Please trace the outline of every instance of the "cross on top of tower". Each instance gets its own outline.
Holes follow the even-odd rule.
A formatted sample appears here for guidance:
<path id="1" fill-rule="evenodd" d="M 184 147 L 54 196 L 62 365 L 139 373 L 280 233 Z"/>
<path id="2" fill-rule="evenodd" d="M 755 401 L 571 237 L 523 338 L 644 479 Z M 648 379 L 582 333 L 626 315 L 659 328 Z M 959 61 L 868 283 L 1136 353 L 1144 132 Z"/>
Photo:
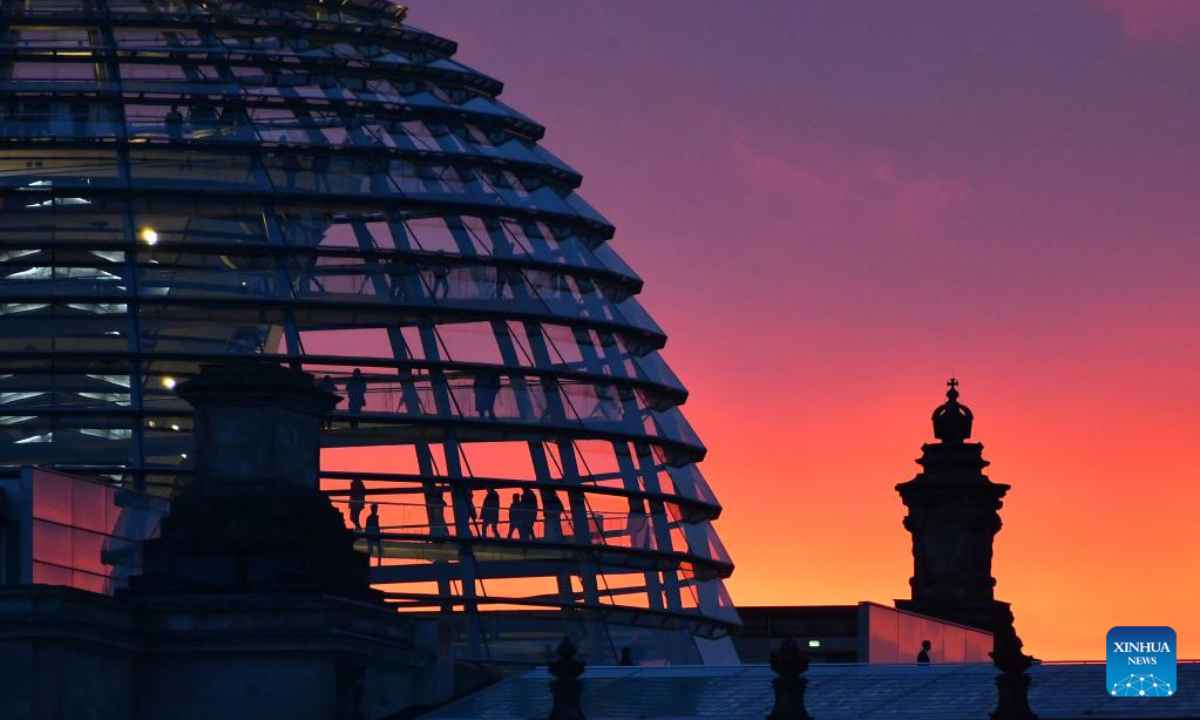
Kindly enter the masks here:
<path id="1" fill-rule="evenodd" d="M 946 384 L 949 388 L 947 392 L 948 401 L 935 410 L 932 417 L 935 437 L 944 442 L 961 442 L 971 437 L 973 415 L 970 409 L 958 402 L 959 393 L 957 389 L 959 382 L 955 377 L 951 377 Z"/>
<path id="2" fill-rule="evenodd" d="M 957 389 L 959 382 L 953 375 L 946 384 L 950 388 L 947 392 L 947 396 L 952 402 L 956 401 L 959 396 L 959 393 Z"/>

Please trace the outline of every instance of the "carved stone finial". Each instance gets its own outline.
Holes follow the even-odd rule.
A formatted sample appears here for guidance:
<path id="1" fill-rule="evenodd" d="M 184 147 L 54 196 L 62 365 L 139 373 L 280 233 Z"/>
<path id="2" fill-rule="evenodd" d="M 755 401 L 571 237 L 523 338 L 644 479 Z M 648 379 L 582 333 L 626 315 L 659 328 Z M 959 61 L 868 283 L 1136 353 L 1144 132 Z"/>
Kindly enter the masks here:
<path id="1" fill-rule="evenodd" d="M 807 683 L 807 679 L 803 677 L 809 666 L 808 660 L 800 651 L 794 638 L 787 638 L 782 642 L 779 650 L 771 653 L 770 666 L 777 676 L 772 682 L 775 696 L 774 706 L 766 720 L 813 720 L 805 708 L 804 699 Z"/>
<path id="2" fill-rule="evenodd" d="M 568 637 L 564 637 L 556 651 L 558 659 L 548 664 L 548 669 L 554 679 L 550 684 L 553 703 L 548 720 L 585 720 L 581 705 L 582 683 L 579 679 L 586 667 L 586 663 L 576 658 L 576 648 Z"/>
<path id="3" fill-rule="evenodd" d="M 973 414 L 969 408 L 957 402 L 960 393 L 956 390 L 959 383 L 953 376 L 947 383 L 949 387 L 947 394 L 948 402 L 936 408 L 932 416 L 935 437 L 945 443 L 960 443 L 970 438 L 972 430 Z"/>

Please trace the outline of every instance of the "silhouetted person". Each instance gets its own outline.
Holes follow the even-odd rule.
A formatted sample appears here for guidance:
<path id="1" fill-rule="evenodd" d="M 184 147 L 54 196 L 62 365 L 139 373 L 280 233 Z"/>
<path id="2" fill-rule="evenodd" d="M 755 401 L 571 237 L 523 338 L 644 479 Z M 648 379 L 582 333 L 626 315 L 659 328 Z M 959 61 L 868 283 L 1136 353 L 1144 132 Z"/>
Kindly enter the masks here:
<path id="1" fill-rule="evenodd" d="M 543 534 L 544 538 L 555 541 L 560 541 L 564 540 L 562 528 L 561 519 L 565 509 L 556 492 L 550 492 L 543 495 L 544 521 L 544 529 Z"/>
<path id="2" fill-rule="evenodd" d="M 505 288 L 510 287 L 514 287 L 514 296 L 516 296 L 516 288 L 523 280 L 520 270 L 513 268 L 502 266 L 496 269 L 496 279 L 494 296 L 497 300 L 503 298 Z"/>
<path id="3" fill-rule="evenodd" d="M 390 272 L 390 295 L 392 299 L 406 299 L 407 291 L 406 285 L 412 272 L 412 267 L 410 262 L 401 256 L 393 260 Z"/>
<path id="4" fill-rule="evenodd" d="M 627 646 L 621 648 L 620 653 L 619 666 L 633 666 L 636 664 L 633 659 L 631 649 Z"/>
<path id="5" fill-rule="evenodd" d="M 503 297 L 503 292 L 505 288 L 516 279 L 519 280 L 520 272 L 505 266 L 496 267 L 496 276 L 494 292 L 494 297 L 498 299 Z M 511 258 L 513 255 L 511 246 L 506 239 L 493 244 L 493 257 L 498 258 Z"/>
<path id="6" fill-rule="evenodd" d="M 365 396 L 367 388 L 367 385 L 360 368 L 355 368 L 350 379 L 346 382 L 346 391 L 348 403 L 348 411 L 352 414 L 356 414 L 361 413 L 366 404 Z M 350 421 L 350 427 L 357 427 L 357 419 L 353 418 Z"/>
<path id="7" fill-rule="evenodd" d="M 536 495 L 531 488 L 525 488 L 522 498 L 525 505 L 524 521 L 525 539 L 533 540 L 536 537 L 535 526 L 537 520 L 538 508 L 539 503 Z"/>
<path id="8" fill-rule="evenodd" d="M 494 410 L 494 405 L 499 394 L 503 387 L 503 381 L 501 375 L 493 372 L 488 375 L 490 394 L 490 400 L 492 405 L 491 416 L 493 418 L 497 417 Z"/>
<path id="9" fill-rule="evenodd" d="M 333 395 L 338 395 L 338 388 L 336 382 L 332 379 L 330 375 L 326 375 L 317 383 L 317 388 L 322 391 Z M 328 429 L 332 427 L 333 420 L 332 415 L 332 409 L 324 414 L 322 420 L 323 428 Z"/>
<path id="10" fill-rule="evenodd" d="M 509 526 L 507 538 L 511 539 L 514 533 L 517 533 L 519 538 L 524 539 L 522 529 L 524 521 L 524 510 L 525 504 L 521 493 L 518 492 L 513 494 L 512 501 L 509 507 L 508 516 Z"/>
<path id="11" fill-rule="evenodd" d="M 503 388 L 504 380 L 500 373 L 493 373 L 491 377 L 492 387 L 494 395 L 498 396 Z"/>
<path id="12" fill-rule="evenodd" d="M 179 111 L 177 105 L 172 104 L 170 110 L 165 116 L 164 121 L 168 137 L 171 141 L 183 141 L 183 124 L 184 120 L 183 116 Z"/>
<path id="13" fill-rule="evenodd" d="M 367 538 L 369 559 L 377 554 L 379 559 L 377 565 L 382 565 L 383 553 L 383 549 L 380 525 L 378 514 L 378 504 L 371 503 L 371 511 L 367 518 L 365 532 Z"/>
<path id="14" fill-rule="evenodd" d="M 930 662 L 929 651 L 931 648 L 931 642 L 927 640 L 922 641 L 922 648 L 918 654 L 917 661 L 919 664 L 928 665 Z"/>
<path id="15" fill-rule="evenodd" d="M 285 147 L 280 151 L 281 159 L 281 166 L 285 174 L 285 179 L 286 189 L 290 191 L 297 189 L 297 173 L 301 171 L 302 167 L 299 157 L 295 151 L 289 147 Z M 285 143 L 289 140 L 286 135 L 282 135 L 280 139 L 280 143 Z"/>
<path id="16" fill-rule="evenodd" d="M 365 487 L 363 481 L 359 478 L 352 478 L 350 485 L 348 506 L 352 523 L 356 531 L 362 531 L 361 520 L 361 514 L 365 505 Z"/>
<path id="17" fill-rule="evenodd" d="M 444 257 L 444 252 L 438 251 L 434 260 L 430 262 L 430 266 L 434 280 L 431 289 L 431 297 L 436 299 L 440 288 L 443 297 L 449 296 L 449 288 L 448 277 L 450 273 L 450 267 Z"/>
<path id="18" fill-rule="evenodd" d="M 482 525 L 481 532 L 481 537 L 487 537 L 489 527 L 492 528 L 493 537 L 500 538 L 498 527 L 500 515 L 500 497 L 498 493 L 495 489 L 488 489 L 482 505 L 481 516 Z"/>
<path id="19" fill-rule="evenodd" d="M 499 375 L 489 372 L 481 372 L 475 378 L 474 382 L 475 404 L 479 417 L 484 418 L 496 419 L 495 404 L 501 384 Z"/>
<path id="20" fill-rule="evenodd" d="M 474 534 L 478 532 L 478 513 L 474 503 L 473 493 L 468 490 L 460 489 L 452 492 L 454 507 L 464 506 L 467 514 L 467 529 L 468 533 Z M 456 516 L 452 511 L 452 520 L 455 524 L 457 532 L 457 523 Z"/>
<path id="21" fill-rule="evenodd" d="M 488 408 L 491 404 L 488 400 L 488 396 L 489 388 L 485 373 L 481 372 L 475 375 L 473 382 L 473 388 L 475 411 L 480 418 L 487 417 Z"/>
<path id="22" fill-rule="evenodd" d="M 447 506 L 442 492 L 435 492 L 429 499 L 429 512 L 431 520 L 430 532 L 431 536 L 444 537 L 448 535 L 448 530 L 445 518 L 445 510 Z"/>

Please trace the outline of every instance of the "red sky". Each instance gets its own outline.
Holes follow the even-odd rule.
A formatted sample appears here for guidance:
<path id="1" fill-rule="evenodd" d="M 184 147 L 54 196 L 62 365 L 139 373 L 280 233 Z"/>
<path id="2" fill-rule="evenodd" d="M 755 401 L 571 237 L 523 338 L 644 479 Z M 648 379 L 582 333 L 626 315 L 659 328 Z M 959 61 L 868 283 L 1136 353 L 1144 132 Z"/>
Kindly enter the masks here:
<path id="1" fill-rule="evenodd" d="M 738 566 L 729 586 L 738 604 L 842 603 L 907 597 L 912 556 L 895 484 L 910 479 L 949 373 L 957 373 L 996 481 L 1012 484 L 996 546 L 997 596 L 1012 602 L 1028 650 L 1047 659 L 1101 658 L 1105 632 L 1113 625 L 1171 625 L 1178 631 L 1181 657 L 1200 657 L 1200 494 L 1193 452 L 1200 425 L 1200 284 L 1200 4 L 1181 0 L 1007 3 L 657 0 L 567 1 L 411 0 L 410 23 L 461 42 L 459 59 L 506 82 L 505 100 L 549 127 L 545 145 L 585 174 L 583 195 L 618 226 L 614 247 L 647 280 L 643 303 L 671 337 L 664 356 L 693 393 L 684 410 L 710 450 L 702 468 L 726 508 L 717 529 Z"/>

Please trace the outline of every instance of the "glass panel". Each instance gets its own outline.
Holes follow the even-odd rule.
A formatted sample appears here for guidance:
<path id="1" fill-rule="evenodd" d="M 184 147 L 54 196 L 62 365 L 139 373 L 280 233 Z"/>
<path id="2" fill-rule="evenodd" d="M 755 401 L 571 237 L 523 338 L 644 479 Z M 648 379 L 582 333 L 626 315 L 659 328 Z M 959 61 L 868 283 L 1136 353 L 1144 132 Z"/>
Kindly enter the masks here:
<path id="1" fill-rule="evenodd" d="M 510 628 L 563 632 L 562 607 L 585 606 L 607 626 L 575 629 L 632 643 L 641 623 L 659 627 L 645 646 L 677 660 L 695 657 L 690 633 L 719 634 L 736 621 L 720 581 L 730 562 L 709 524 L 719 506 L 694 464 L 702 445 L 679 410 L 684 388 L 656 351 L 665 336 L 635 298 L 642 282 L 605 242 L 612 228 L 573 191 L 579 175 L 535 141 L 542 128 L 496 98 L 500 84 L 451 59 L 453 44 L 400 27 L 401 10 L 378 3 L 205 6 L 173 0 L 109 0 L 105 11 L 82 0 L 35 0 L 14 5 L 5 47 L 13 57 L 0 104 L 0 204 L 0 438 L 12 463 L 62 466 L 167 495 L 193 471 L 192 412 L 175 389 L 206 363 L 266 359 L 311 369 L 343 402 L 324 422 L 326 487 L 351 526 L 365 533 L 374 503 L 380 536 L 360 535 L 359 548 L 374 555 L 376 579 L 404 609 L 461 608 L 468 593 L 508 620 L 492 623 L 498 658 L 536 655 L 547 636 L 523 639 Z M 154 524 L 117 503 L 111 486 L 87 485 L 62 493 L 44 476 L 37 489 L 38 577 L 109 592 L 137 565 L 132 544 Z M 477 617 L 454 641 L 463 651 L 484 646 Z M 464 551 L 486 570 L 473 582 L 457 573 Z"/>

